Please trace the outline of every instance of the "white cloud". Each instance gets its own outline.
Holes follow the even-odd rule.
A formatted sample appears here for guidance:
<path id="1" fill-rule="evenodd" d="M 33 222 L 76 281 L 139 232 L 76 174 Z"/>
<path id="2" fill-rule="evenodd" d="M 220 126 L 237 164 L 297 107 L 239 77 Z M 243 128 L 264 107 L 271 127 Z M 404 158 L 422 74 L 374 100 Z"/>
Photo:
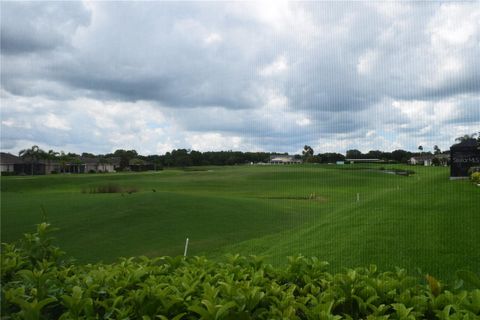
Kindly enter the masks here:
<path id="1" fill-rule="evenodd" d="M 41 120 L 43 121 L 46 127 L 55 129 L 64 130 L 69 130 L 71 129 L 68 123 L 69 122 L 55 115 L 56 114 L 49 113 L 49 114 Z"/>
<path id="2" fill-rule="evenodd" d="M 211 33 L 204 39 L 205 43 L 209 45 L 212 44 L 218 43 L 222 41 L 223 40 L 220 34 L 216 33 Z"/>
<path id="3" fill-rule="evenodd" d="M 378 52 L 373 50 L 368 50 L 366 53 L 359 57 L 357 65 L 357 72 L 362 75 L 365 75 L 370 73 L 374 67 L 378 59 Z"/>
<path id="4" fill-rule="evenodd" d="M 186 138 L 186 140 L 192 149 L 202 151 L 211 151 L 232 150 L 236 150 L 243 149 L 246 147 L 243 143 L 243 139 L 238 136 L 224 136 L 218 133 L 205 133 L 201 134 L 194 134 Z"/>
<path id="5" fill-rule="evenodd" d="M 303 127 L 303 126 L 307 126 L 311 124 L 311 120 L 305 117 L 301 117 L 303 118 L 300 118 L 296 120 L 296 124 Z"/>
<path id="6" fill-rule="evenodd" d="M 270 64 L 266 66 L 260 70 L 259 74 L 263 76 L 270 76 L 279 74 L 286 71 L 288 68 L 288 64 L 286 58 L 283 56 L 279 56 L 277 59 Z"/>
<path id="7" fill-rule="evenodd" d="M 16 122 L 12 119 L 6 119 L 1 121 L 1 124 L 5 126 L 10 127 L 16 126 Z"/>

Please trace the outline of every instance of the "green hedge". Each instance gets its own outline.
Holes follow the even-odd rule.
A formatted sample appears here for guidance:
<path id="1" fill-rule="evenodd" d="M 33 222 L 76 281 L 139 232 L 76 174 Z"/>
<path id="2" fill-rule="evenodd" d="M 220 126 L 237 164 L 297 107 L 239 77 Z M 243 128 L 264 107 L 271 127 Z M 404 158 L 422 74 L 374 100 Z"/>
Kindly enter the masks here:
<path id="1" fill-rule="evenodd" d="M 78 265 L 64 258 L 63 253 L 51 244 L 52 240 L 49 236 L 51 228 L 47 223 L 41 223 L 34 234 L 29 234 L 18 244 L 4 244 L 1 256 L 1 303 L 2 319 L 241 319 L 480 319 L 480 280 L 475 274 L 465 271 L 458 272 L 459 280 L 449 287 L 432 277 L 411 277 L 402 268 L 389 272 L 379 272 L 374 265 L 367 268 L 347 269 L 343 272 L 334 274 L 327 272 L 328 264 L 314 258 L 290 257 L 286 266 L 278 268 L 264 262 L 261 257 L 230 255 L 222 262 L 214 262 L 201 257 L 183 258 L 163 257 L 152 259 L 146 257 L 123 259 L 113 264 L 96 264 Z"/>

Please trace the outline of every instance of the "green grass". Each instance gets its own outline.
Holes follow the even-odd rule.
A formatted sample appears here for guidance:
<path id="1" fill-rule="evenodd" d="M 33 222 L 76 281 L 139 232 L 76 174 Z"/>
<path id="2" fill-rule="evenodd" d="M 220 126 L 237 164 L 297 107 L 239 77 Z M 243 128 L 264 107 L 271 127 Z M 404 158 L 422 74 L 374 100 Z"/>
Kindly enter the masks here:
<path id="1" fill-rule="evenodd" d="M 57 175 L 37 177 L 3 177 L 1 181 L 1 237 L 3 242 L 18 239 L 23 233 L 32 231 L 35 224 L 41 221 L 43 207 L 50 223 L 61 229 L 57 232 L 58 244 L 69 254 L 84 262 L 103 261 L 109 262 L 120 256 L 145 255 L 182 255 L 185 238 L 190 237 L 189 254 L 218 257 L 228 252 L 233 253 L 268 255 L 271 262 L 278 264 L 286 261 L 285 257 L 299 253 L 329 261 L 334 268 L 352 267 L 374 263 L 384 269 L 399 266 L 412 270 L 417 267 L 423 271 L 445 278 L 451 277 L 455 270 L 464 268 L 480 272 L 480 188 L 467 181 L 448 181 L 448 168 L 422 167 L 403 167 L 415 170 L 416 174 L 406 177 L 387 174 L 372 170 L 379 166 L 371 165 L 337 166 L 304 165 L 300 166 L 243 166 L 203 168 L 199 171 L 167 170 L 155 173 L 140 173 L 93 175 Z M 138 188 L 139 192 L 130 194 L 99 194 L 81 193 L 84 190 L 109 183 Z M 356 193 L 360 193 L 360 201 L 356 201 Z"/>

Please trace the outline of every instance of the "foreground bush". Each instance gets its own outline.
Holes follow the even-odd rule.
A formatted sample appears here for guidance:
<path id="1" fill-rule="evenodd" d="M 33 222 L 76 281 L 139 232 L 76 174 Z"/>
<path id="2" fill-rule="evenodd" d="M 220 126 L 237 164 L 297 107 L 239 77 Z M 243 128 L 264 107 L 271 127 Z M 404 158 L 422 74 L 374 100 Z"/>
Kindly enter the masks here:
<path id="1" fill-rule="evenodd" d="M 1 303 L 2 319 L 236 319 L 480 319 L 480 281 L 476 275 L 467 271 L 460 272 L 459 276 L 470 283 L 470 289 L 462 288 L 462 281 L 457 281 L 457 288 L 448 288 L 429 275 L 425 280 L 408 276 L 404 270 L 398 269 L 392 272 L 378 272 L 375 267 L 349 269 L 342 273 L 332 274 L 326 271 L 328 264 L 313 258 L 291 257 L 284 268 L 275 268 L 256 257 L 228 256 L 224 262 L 213 262 L 201 257 L 186 258 L 176 257 L 123 259 L 113 264 L 97 264 L 77 265 L 64 259 L 61 251 L 52 245 L 49 236 L 51 229 L 47 223 L 41 223 L 34 234 L 27 234 L 20 244 L 4 244 L 1 256 Z"/>
<path id="2" fill-rule="evenodd" d="M 479 184 L 480 184 L 480 172 L 473 172 L 470 177 L 470 178 L 474 183 Z"/>

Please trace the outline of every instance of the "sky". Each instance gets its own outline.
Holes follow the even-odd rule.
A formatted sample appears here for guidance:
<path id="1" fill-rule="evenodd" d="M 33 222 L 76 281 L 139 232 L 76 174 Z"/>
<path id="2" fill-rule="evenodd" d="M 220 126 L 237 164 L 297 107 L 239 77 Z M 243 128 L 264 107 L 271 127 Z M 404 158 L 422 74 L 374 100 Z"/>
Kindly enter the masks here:
<path id="1" fill-rule="evenodd" d="M 392 151 L 396 149 L 416 150 L 420 144 L 428 152 L 437 144 L 443 151 L 455 142 L 455 137 L 480 132 L 480 2 L 295 2 L 273 1 L 249 2 L 17 2 L 1 1 L 1 151 L 14 153 L 37 144 L 45 150 L 72 152 L 108 153 L 118 149 L 135 149 L 141 154 L 160 154 L 180 148 L 204 151 L 231 150 L 300 153 L 304 145 L 310 145 L 316 153 L 333 152 L 345 153 L 348 149 Z"/>

